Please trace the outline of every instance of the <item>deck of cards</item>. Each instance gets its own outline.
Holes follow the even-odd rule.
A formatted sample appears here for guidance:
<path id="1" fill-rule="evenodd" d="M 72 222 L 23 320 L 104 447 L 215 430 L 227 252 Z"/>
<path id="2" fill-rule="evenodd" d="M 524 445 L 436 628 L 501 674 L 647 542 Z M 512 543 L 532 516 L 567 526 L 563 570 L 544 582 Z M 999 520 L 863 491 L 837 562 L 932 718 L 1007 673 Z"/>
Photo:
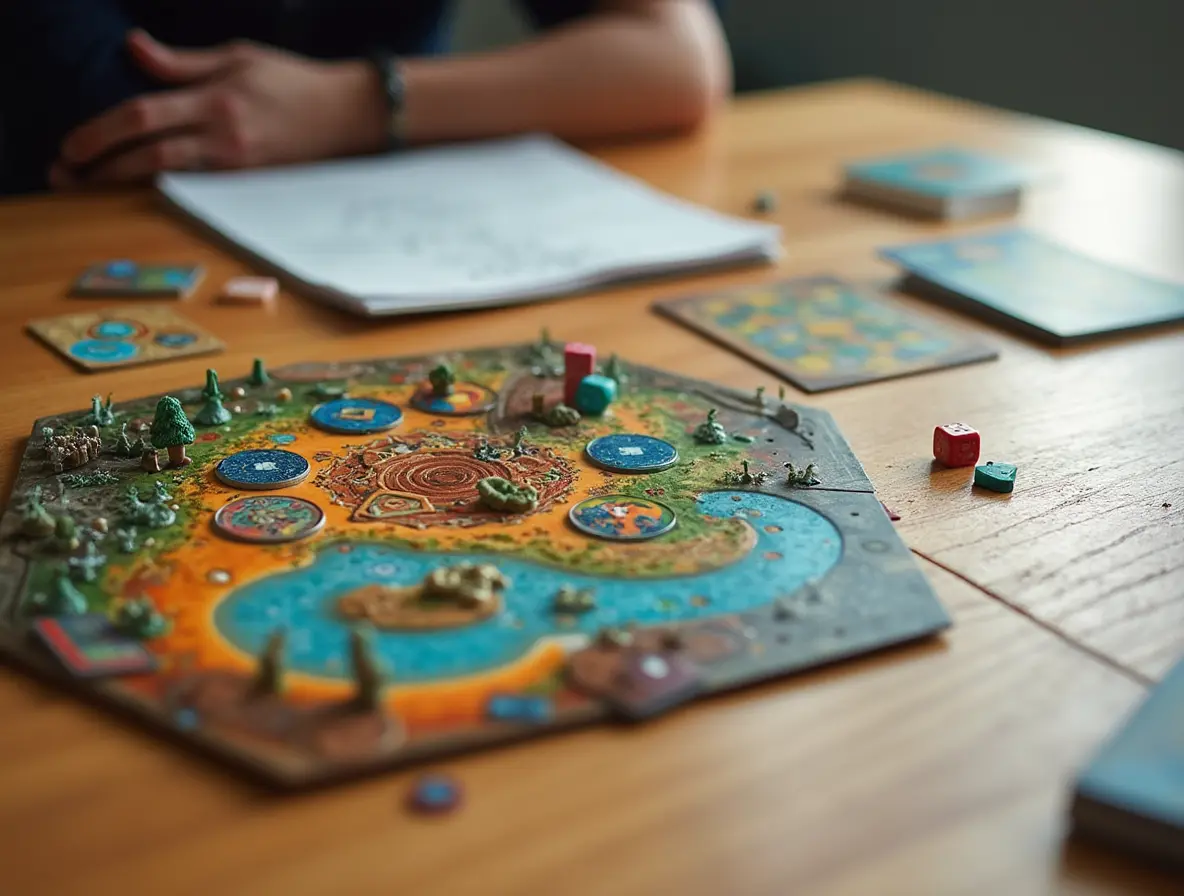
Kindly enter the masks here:
<path id="1" fill-rule="evenodd" d="M 845 166 L 844 193 L 849 198 L 884 206 L 909 214 L 944 219 L 958 219 L 1013 214 L 1019 209 L 1022 193 L 1030 178 L 1026 170 L 1010 162 L 963 149 L 951 147 L 893 157 L 855 162 Z"/>
<path id="2" fill-rule="evenodd" d="M 135 297 L 184 298 L 191 294 L 204 276 L 204 268 L 196 265 L 142 265 L 130 260 L 113 260 L 89 266 L 75 281 L 71 294 L 80 297 L 108 297 L 131 296 Z"/>

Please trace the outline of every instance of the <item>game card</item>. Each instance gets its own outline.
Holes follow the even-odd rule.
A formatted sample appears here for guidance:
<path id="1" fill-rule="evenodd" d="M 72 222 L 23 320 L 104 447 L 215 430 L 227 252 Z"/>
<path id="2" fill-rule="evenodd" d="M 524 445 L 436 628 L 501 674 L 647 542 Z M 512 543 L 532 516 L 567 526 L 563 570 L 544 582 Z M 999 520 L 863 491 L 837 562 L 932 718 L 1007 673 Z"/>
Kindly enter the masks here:
<path id="1" fill-rule="evenodd" d="M 225 345 L 211 334 L 166 307 L 143 304 L 87 313 L 65 315 L 32 321 L 28 325 L 29 330 L 73 363 L 88 371 L 151 363 L 222 351 Z"/>
<path id="2" fill-rule="evenodd" d="M 156 657 L 138 641 L 119 632 L 105 615 L 98 614 L 39 617 L 32 626 L 40 639 L 75 676 L 87 678 L 150 672 L 157 667 Z"/>
<path id="3" fill-rule="evenodd" d="M 93 265 L 85 270 L 74 283 L 72 295 L 82 297 L 100 297 L 123 296 L 181 298 L 188 296 L 200 282 L 204 274 L 203 268 L 195 265 L 141 265 L 129 260 L 114 260 Z"/>
<path id="4" fill-rule="evenodd" d="M 908 288 L 1049 342 L 1063 344 L 1094 336 L 1153 326 L 1184 319 L 1184 285 L 1146 277 L 1084 255 L 1017 227 L 955 239 L 882 249 L 879 253 L 912 275 Z"/>
<path id="5" fill-rule="evenodd" d="M 936 324 L 885 299 L 872 289 L 860 287 L 835 277 L 819 276 L 744 287 L 720 293 L 657 302 L 655 310 L 721 343 L 787 379 L 804 392 L 816 392 L 997 358 L 995 349 Z"/>

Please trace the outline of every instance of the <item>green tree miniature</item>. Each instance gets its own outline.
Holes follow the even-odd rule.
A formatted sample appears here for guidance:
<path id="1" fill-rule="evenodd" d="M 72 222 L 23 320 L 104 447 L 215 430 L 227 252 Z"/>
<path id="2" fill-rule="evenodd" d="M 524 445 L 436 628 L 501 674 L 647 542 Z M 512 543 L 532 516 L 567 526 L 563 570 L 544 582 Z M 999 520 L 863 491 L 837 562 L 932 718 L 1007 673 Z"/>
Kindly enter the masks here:
<path id="1" fill-rule="evenodd" d="M 158 401 L 150 433 L 152 445 L 158 449 L 167 449 L 170 467 L 179 467 L 187 465 L 191 460 L 186 456 L 185 446 L 195 441 L 195 430 L 187 418 L 179 401 L 171 396 L 164 396 Z"/>
<path id="2" fill-rule="evenodd" d="M 169 628 L 168 622 L 157 610 L 151 600 L 145 597 L 122 601 L 117 608 L 112 620 L 114 626 L 127 635 L 142 640 L 148 640 L 163 635 Z"/>
<path id="3" fill-rule="evenodd" d="M 706 420 L 698 425 L 692 434 L 696 443 L 718 445 L 727 441 L 727 433 L 723 426 L 716 421 L 718 412 L 716 408 L 709 408 Z"/>
<path id="4" fill-rule="evenodd" d="M 272 380 L 266 370 L 262 359 L 256 358 L 253 362 L 251 374 L 248 381 L 250 385 L 259 387 L 268 385 Z"/>
<path id="5" fill-rule="evenodd" d="M 56 524 L 54 518 L 46 509 L 41 500 L 41 485 L 36 485 L 31 491 L 25 501 L 22 509 L 21 530 L 24 535 L 34 538 L 47 537 L 55 532 Z"/>
<path id="6" fill-rule="evenodd" d="M 79 615 L 87 612 L 88 606 L 86 597 L 74 584 L 65 572 L 60 572 L 55 579 L 51 594 L 40 593 L 33 596 L 29 603 L 29 609 L 33 615 Z"/>
<path id="7" fill-rule="evenodd" d="M 272 632 L 257 659 L 253 688 L 256 694 L 278 695 L 282 692 L 284 684 L 286 633 L 282 627 Z"/>
<path id="8" fill-rule="evenodd" d="M 433 368 L 429 373 L 429 382 L 430 380 L 433 395 L 444 397 L 452 394 L 455 381 L 455 374 L 450 365 L 443 363 Z"/>
<path id="9" fill-rule="evenodd" d="M 209 426 L 225 424 L 231 420 L 232 416 L 231 412 L 223 406 L 222 401 L 225 396 L 220 390 L 218 378 L 216 371 L 212 369 L 207 369 L 207 381 L 202 393 L 205 402 L 203 406 L 195 416 L 194 422 L 203 426 Z M 172 463 L 172 454 L 170 450 L 170 465 L 181 465 Z M 153 442 L 156 443 L 154 423 L 153 433 Z M 186 445 L 194 440 L 190 437 Z"/>
<path id="10" fill-rule="evenodd" d="M 352 629 L 349 638 L 349 648 L 352 674 L 355 686 L 353 702 L 360 709 L 371 712 L 381 711 L 381 698 L 384 679 L 382 668 L 374 656 L 370 641 L 359 629 Z"/>

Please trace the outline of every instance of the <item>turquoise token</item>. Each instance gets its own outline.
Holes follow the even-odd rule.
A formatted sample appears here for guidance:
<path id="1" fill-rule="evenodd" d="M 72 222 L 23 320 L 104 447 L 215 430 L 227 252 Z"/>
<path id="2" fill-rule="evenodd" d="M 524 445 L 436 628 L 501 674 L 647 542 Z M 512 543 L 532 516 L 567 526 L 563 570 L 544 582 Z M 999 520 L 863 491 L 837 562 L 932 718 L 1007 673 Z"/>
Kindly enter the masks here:
<path id="1" fill-rule="evenodd" d="M 1013 491 L 1017 472 L 1017 468 L 1014 464 L 988 462 L 975 467 L 974 480 L 974 485 L 999 493 L 1009 493 Z"/>
<path id="2" fill-rule="evenodd" d="M 315 406 L 310 414 L 310 421 L 319 428 L 330 432 L 344 434 L 365 434 L 381 432 L 391 429 L 401 421 L 403 414 L 398 406 L 385 401 L 363 398 L 340 398 Z"/>
<path id="3" fill-rule="evenodd" d="M 679 459 L 678 451 L 672 444 L 656 437 L 640 434 L 611 434 L 591 440 L 585 448 L 586 456 L 597 466 L 613 472 L 636 473 L 657 472 L 673 466 Z"/>

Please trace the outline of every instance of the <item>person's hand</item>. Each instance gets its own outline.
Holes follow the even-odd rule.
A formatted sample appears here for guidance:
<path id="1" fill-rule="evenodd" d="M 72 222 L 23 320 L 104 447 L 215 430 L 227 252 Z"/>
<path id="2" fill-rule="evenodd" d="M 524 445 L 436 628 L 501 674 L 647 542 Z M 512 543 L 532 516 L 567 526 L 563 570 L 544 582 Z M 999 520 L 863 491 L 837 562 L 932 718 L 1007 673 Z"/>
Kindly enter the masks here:
<path id="1" fill-rule="evenodd" d="M 161 171 L 233 168 L 297 162 L 380 149 L 385 131 L 383 95 L 377 77 L 364 62 L 325 63 L 254 44 L 237 43 L 207 50 L 171 49 L 139 31 L 130 33 L 128 45 L 134 59 L 146 72 L 175 88 L 130 99 L 77 127 L 64 141 L 59 159 L 50 171 L 50 183 L 56 187 L 142 181 Z"/>

